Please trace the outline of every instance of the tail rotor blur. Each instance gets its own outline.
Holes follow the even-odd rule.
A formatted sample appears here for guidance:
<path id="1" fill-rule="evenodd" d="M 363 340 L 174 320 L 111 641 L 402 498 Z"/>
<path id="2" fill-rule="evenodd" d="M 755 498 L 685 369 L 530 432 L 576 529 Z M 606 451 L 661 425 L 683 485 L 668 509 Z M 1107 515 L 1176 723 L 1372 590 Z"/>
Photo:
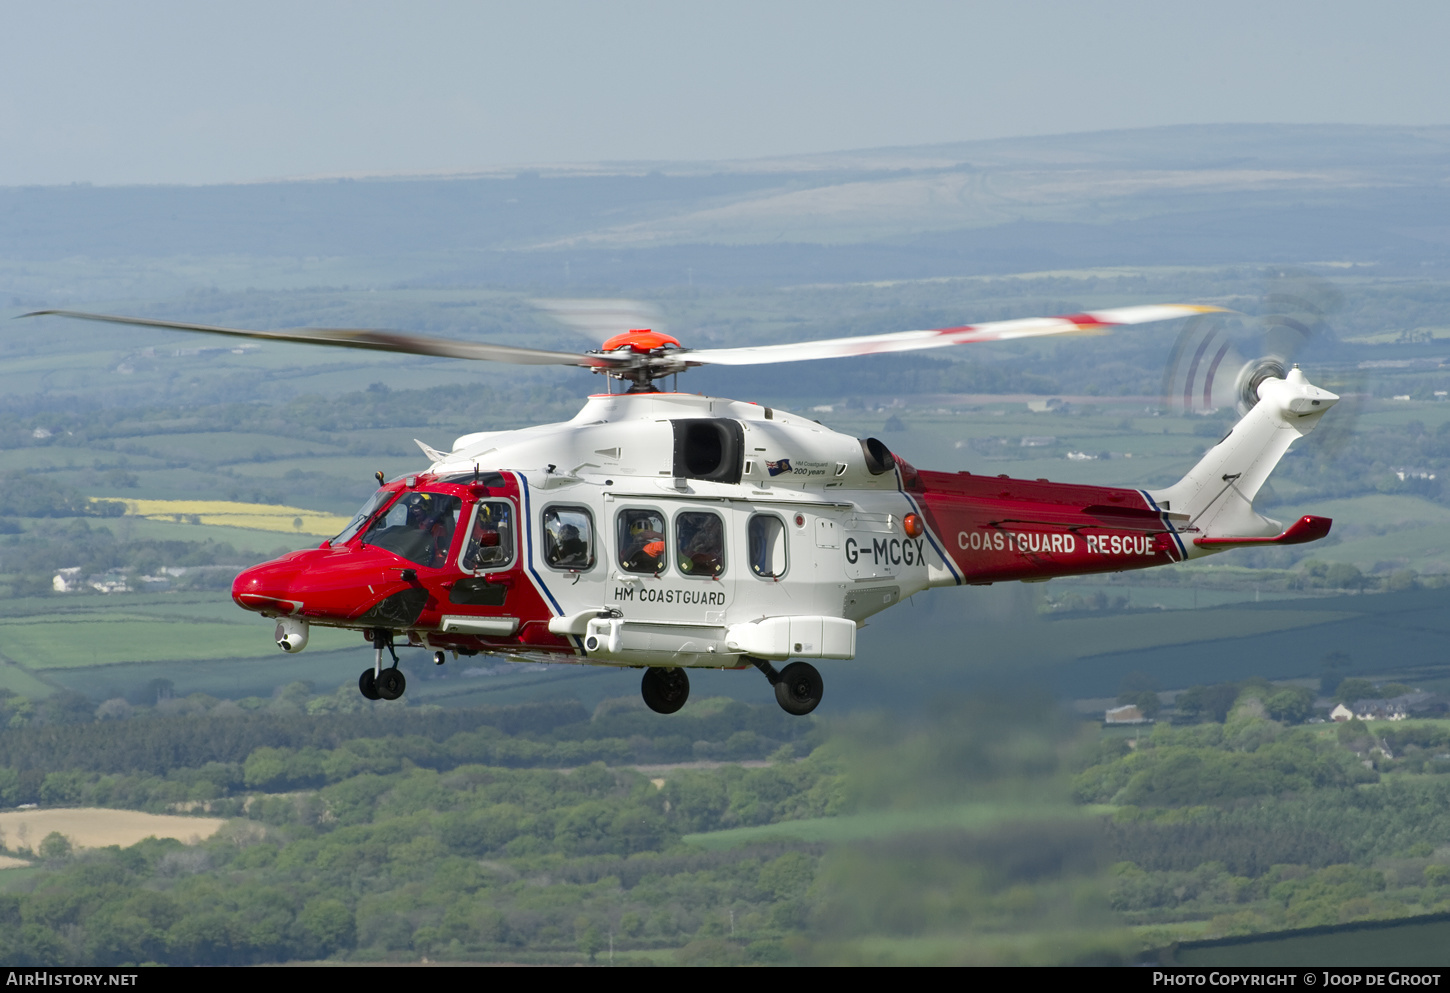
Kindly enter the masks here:
<path id="1" fill-rule="evenodd" d="M 1342 306 L 1342 295 L 1331 285 L 1312 275 L 1291 270 L 1273 270 L 1266 274 L 1266 285 L 1255 316 L 1224 312 L 1203 314 L 1190 319 L 1177 337 L 1164 372 L 1161 389 L 1162 407 L 1172 413 L 1205 415 L 1230 411 L 1241 417 L 1258 402 L 1258 388 L 1267 378 L 1282 378 L 1297 364 L 1303 364 L 1314 383 L 1341 396 L 1340 407 L 1308 444 L 1329 456 L 1347 443 L 1367 389 L 1364 372 L 1335 361 L 1337 338 L 1330 321 Z"/>

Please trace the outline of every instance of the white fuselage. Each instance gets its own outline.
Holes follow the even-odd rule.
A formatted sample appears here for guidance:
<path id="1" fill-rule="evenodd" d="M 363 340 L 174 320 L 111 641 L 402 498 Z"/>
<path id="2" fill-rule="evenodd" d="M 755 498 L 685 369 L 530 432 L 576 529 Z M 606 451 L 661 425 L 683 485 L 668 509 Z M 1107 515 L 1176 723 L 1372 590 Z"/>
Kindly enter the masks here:
<path id="1" fill-rule="evenodd" d="M 550 629 L 578 638 L 590 661 L 619 664 L 736 666 L 744 654 L 768 658 L 853 656 L 855 628 L 866 618 L 936 583 L 958 582 L 929 536 L 907 537 L 902 520 L 915 506 L 900 488 L 897 468 L 871 474 L 860 441 L 798 416 L 749 403 L 685 394 L 594 395 L 572 421 L 518 430 L 465 435 L 431 467 L 439 476 L 477 471 L 513 471 L 522 481 L 522 519 L 535 523 L 523 543 L 533 581 L 545 587 L 561 614 Z M 673 560 L 657 575 L 625 571 L 616 523 L 623 511 L 653 510 L 669 522 L 706 508 L 724 518 L 724 569 L 715 576 L 688 575 Z M 743 467 L 738 484 L 676 476 L 676 433 L 671 422 L 683 418 L 727 418 L 743 426 Z M 588 508 L 595 524 L 596 561 L 590 570 L 569 571 L 549 568 L 536 524 L 550 507 Z M 756 574 L 749 545 L 750 519 L 764 515 L 780 519 L 784 537 L 783 559 L 765 576 Z"/>

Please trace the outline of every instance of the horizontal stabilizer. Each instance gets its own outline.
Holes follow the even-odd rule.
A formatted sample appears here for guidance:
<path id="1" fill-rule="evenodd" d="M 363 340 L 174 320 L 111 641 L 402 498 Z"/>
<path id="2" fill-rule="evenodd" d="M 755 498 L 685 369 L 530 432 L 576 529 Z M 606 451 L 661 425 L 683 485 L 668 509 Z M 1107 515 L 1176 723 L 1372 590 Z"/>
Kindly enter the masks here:
<path id="1" fill-rule="evenodd" d="M 1200 537 L 1194 539 L 1194 545 L 1201 546 L 1282 545 L 1287 545 L 1311 542 L 1327 536 L 1332 524 L 1332 519 L 1313 515 L 1305 515 L 1280 534 L 1275 536 L 1259 537 Z"/>

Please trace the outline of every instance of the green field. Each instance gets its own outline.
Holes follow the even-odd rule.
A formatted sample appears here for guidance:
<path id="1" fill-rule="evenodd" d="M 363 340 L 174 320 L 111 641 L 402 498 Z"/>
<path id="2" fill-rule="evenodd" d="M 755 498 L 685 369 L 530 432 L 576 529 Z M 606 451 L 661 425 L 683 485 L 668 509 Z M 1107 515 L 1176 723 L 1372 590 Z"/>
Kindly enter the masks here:
<path id="1" fill-rule="evenodd" d="M 38 699 L 48 696 L 54 691 L 55 687 L 41 680 L 27 670 L 13 663 L 0 663 L 0 689 L 7 690 L 18 695 L 34 699 Z"/>
<path id="2" fill-rule="evenodd" d="M 1164 953 L 1165 964 L 1193 967 L 1220 966 L 1258 967 L 1275 966 L 1302 967 L 1443 967 L 1450 964 L 1450 919 L 1443 914 L 1416 919 L 1319 928 L 1198 942 L 1186 942 Z"/>
<path id="3" fill-rule="evenodd" d="M 260 559 L 277 555 L 303 547 L 315 547 L 318 541 L 309 535 L 296 536 L 282 532 L 167 521 L 157 521 L 127 516 L 97 522 L 92 526 L 110 528 L 117 537 L 125 538 L 226 543 L 241 552 L 252 553 Z"/>
<path id="4" fill-rule="evenodd" d="M 1227 606 L 1208 611 L 1179 611 L 1096 618 L 1090 617 L 1054 622 L 1057 634 L 1079 656 L 1171 646 L 1214 639 L 1232 631 L 1235 637 L 1247 637 L 1328 623 L 1355 617 L 1351 612 L 1311 612 L 1288 609 L 1250 610 Z"/>
<path id="5" fill-rule="evenodd" d="M 1003 824 L 1051 821 L 1074 821 L 1111 812 L 1109 808 L 1089 806 L 1072 806 L 1062 803 L 1005 802 L 969 803 L 940 808 L 875 811 L 868 813 L 798 820 L 683 836 L 685 842 L 711 851 L 776 840 L 812 843 L 834 843 L 869 840 L 904 834 L 951 830 L 986 830 Z"/>
<path id="6" fill-rule="evenodd" d="M 1131 931 L 1108 927 L 1101 929 L 1043 929 L 1022 933 L 974 933 L 916 937 L 864 936 L 822 950 L 821 957 L 826 964 L 887 967 L 898 966 L 1051 965 L 1073 960 L 1075 950 L 1087 961 L 1128 961 L 1136 949 Z"/>
<path id="7" fill-rule="evenodd" d="M 241 657 L 258 653 L 263 647 L 276 649 L 270 642 L 271 622 L 258 617 L 252 624 L 110 618 L 83 621 L 10 623 L 0 624 L 0 654 L 34 671 L 81 666 L 111 665 L 137 661 L 204 660 Z M 355 645 L 359 639 L 355 633 L 315 628 L 309 646 L 321 651 Z"/>

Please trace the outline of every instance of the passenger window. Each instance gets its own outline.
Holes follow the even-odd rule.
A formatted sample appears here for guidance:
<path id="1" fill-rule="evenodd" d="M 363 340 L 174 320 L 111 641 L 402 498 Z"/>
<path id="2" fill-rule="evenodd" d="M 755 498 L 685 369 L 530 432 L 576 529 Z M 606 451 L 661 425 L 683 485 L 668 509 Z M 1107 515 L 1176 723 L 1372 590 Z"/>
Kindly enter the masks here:
<path id="1" fill-rule="evenodd" d="M 461 561 L 462 569 L 472 572 L 499 569 L 512 565 L 515 552 L 515 529 L 512 505 L 507 501 L 487 500 L 476 503 L 473 521 Z"/>
<path id="2" fill-rule="evenodd" d="M 679 514 L 676 519 L 678 542 L 677 567 L 682 574 L 689 576 L 715 577 L 723 574 L 725 566 L 725 555 L 723 522 L 719 515 L 711 512 L 689 512 Z"/>
<path id="3" fill-rule="evenodd" d="M 563 570 L 582 571 L 592 568 L 594 561 L 594 545 L 592 517 L 587 509 L 580 507 L 549 507 L 543 511 L 543 526 L 546 562 L 550 567 Z"/>
<path id="4" fill-rule="evenodd" d="M 618 518 L 618 549 L 620 568 L 628 572 L 648 574 L 658 574 L 664 570 L 666 562 L 666 527 L 662 514 L 652 510 L 627 510 L 620 511 Z"/>
<path id="5" fill-rule="evenodd" d="M 362 543 L 382 548 L 423 567 L 441 567 L 446 561 L 461 510 L 461 502 L 456 496 L 423 492 L 409 492 L 398 499 L 386 512 L 375 519 L 362 538 Z"/>
<path id="6" fill-rule="evenodd" d="M 748 523 L 748 543 L 751 570 L 757 576 L 769 578 L 783 576 L 787 567 L 787 534 L 784 521 L 772 515 L 754 515 Z"/>

